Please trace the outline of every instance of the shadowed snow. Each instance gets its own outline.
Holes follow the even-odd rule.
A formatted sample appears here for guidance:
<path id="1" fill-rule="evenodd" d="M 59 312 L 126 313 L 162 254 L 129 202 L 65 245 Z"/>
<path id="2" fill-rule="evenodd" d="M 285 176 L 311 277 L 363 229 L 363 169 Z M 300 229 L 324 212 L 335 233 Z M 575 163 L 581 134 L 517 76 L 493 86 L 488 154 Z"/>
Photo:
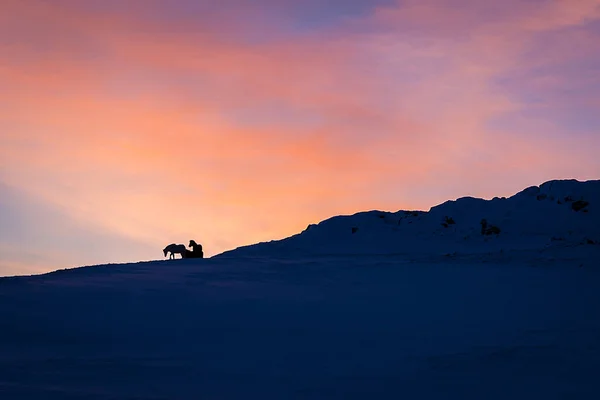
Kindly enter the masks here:
<path id="1" fill-rule="evenodd" d="M 595 399 L 600 397 L 600 318 L 600 246 L 594 242 L 598 236 L 598 183 L 579 183 L 566 181 L 531 188 L 511 198 L 488 201 L 466 198 L 436 206 L 426 213 L 370 212 L 327 220 L 289 239 L 242 248 L 208 259 L 191 259 L 108 265 L 62 270 L 43 275 L 0 279 L 0 399 L 361 399 L 365 398 L 454 399 Z M 501 228 L 500 235 L 480 235 L 482 217 Z M 585 198 L 587 212 L 573 210 L 574 195 Z M 443 226 L 449 216 L 456 223 Z"/>

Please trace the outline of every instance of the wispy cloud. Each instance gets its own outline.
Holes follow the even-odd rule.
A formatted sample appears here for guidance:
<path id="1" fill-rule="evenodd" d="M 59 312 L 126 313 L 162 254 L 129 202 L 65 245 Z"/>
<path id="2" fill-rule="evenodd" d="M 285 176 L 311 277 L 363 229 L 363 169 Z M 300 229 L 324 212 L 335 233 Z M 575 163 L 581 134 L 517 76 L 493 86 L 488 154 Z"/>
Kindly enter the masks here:
<path id="1" fill-rule="evenodd" d="M 197 238 L 210 254 L 238 245 L 285 236 L 330 215 L 374 208 L 424 208 L 465 193 L 483 196 L 508 195 L 521 188 L 554 177 L 597 178 L 600 162 L 590 149 L 598 147 L 598 69 L 599 1 L 512 1 L 499 3 L 445 0 L 356 2 L 323 11 L 311 2 L 233 2 L 221 5 L 205 2 L 132 2 L 10 1 L 0 5 L 0 179 L 41 201 L 61 207 L 82 224 L 155 244 L 158 248 L 175 238 Z"/>

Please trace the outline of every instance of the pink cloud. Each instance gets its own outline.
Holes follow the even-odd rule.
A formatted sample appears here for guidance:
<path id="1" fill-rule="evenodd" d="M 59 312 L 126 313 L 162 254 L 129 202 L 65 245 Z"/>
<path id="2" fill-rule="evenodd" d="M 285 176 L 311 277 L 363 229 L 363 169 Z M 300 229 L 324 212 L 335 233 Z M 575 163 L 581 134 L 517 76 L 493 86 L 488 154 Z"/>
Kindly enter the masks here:
<path id="1" fill-rule="evenodd" d="M 167 237 L 201 237 L 209 255 L 237 245 L 286 236 L 331 215 L 375 208 L 426 208 L 446 199 L 465 194 L 488 196 L 506 194 L 563 174 L 583 179 L 595 177 L 600 168 L 595 156 L 587 150 L 598 141 L 592 138 L 571 139 L 570 132 L 560 127 L 553 111 L 564 106 L 564 99 L 550 94 L 567 84 L 597 82 L 592 75 L 569 73 L 564 64 L 581 65 L 598 57 L 589 52 L 598 36 L 585 25 L 597 18 L 598 1 L 481 3 L 449 1 L 402 2 L 359 19 L 348 20 L 323 32 L 279 33 L 286 28 L 275 23 L 270 40 L 244 42 L 244 32 L 253 33 L 264 21 L 241 18 L 259 9 L 241 10 L 216 22 L 213 14 L 172 28 L 163 20 L 151 18 L 152 4 L 143 14 L 94 12 L 65 1 L 54 7 L 48 3 L 4 2 L 0 79 L 3 83 L 0 105 L 0 179 L 23 187 L 28 193 L 69 210 L 74 219 L 131 237 L 138 237 L 161 246 Z M 526 87 L 543 96 L 550 111 L 543 120 L 522 114 L 530 109 L 523 91 Z M 541 40 L 561 29 L 566 39 L 550 49 Z M 568 99 L 594 106 L 598 97 L 573 93 Z M 528 78 L 539 66 L 552 67 L 546 75 Z M 490 127 L 500 118 L 510 118 L 508 128 Z M 242 118 L 249 115 L 259 122 L 250 124 Z M 514 82 L 501 84 L 509 76 Z"/>

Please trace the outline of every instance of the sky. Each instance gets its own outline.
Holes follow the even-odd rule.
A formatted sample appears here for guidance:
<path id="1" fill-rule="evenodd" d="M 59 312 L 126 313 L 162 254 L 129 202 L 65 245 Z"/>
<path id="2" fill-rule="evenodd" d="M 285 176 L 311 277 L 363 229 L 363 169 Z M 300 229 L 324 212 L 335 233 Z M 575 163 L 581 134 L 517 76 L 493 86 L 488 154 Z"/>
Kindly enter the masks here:
<path id="1" fill-rule="evenodd" d="M 446 200 L 466 196 L 484 197 L 509 196 L 526 187 L 554 179 L 600 179 L 600 0 L 508 0 L 496 3 L 473 0 L 168 0 L 1 0 L 0 5 L 0 275 L 29 274 L 82 265 L 161 259 L 164 245 L 197 240 L 209 256 L 243 245 L 283 238 L 331 216 L 367 210 L 427 209 Z"/>

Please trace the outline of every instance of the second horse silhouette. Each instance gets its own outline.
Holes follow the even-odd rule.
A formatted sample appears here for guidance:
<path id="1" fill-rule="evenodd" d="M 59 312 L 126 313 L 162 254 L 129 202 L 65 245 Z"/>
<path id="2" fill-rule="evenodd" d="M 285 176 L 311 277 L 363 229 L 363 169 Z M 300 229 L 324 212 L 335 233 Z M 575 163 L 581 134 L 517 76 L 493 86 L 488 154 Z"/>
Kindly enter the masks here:
<path id="1" fill-rule="evenodd" d="M 186 249 L 185 254 L 185 258 L 203 258 L 203 251 L 202 246 L 201 244 L 197 244 L 194 240 L 190 240 L 188 247 L 191 247 L 192 249 L 191 251 Z"/>

